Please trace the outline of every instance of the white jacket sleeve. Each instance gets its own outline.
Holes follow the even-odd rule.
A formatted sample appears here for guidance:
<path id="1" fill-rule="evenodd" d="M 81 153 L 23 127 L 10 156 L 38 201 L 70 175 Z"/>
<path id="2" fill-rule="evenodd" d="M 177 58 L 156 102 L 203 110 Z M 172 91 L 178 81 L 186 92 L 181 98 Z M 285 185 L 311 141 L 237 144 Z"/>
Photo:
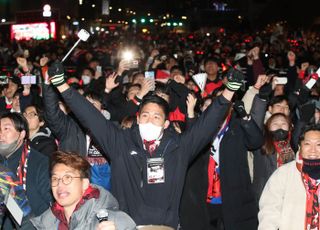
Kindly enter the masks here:
<path id="1" fill-rule="evenodd" d="M 256 94 L 258 94 L 259 91 L 255 88 L 252 86 L 250 86 L 248 90 L 246 92 L 242 99 L 242 100 L 244 103 L 245 109 L 248 114 L 250 113 L 253 101 L 254 98 Z"/>
<path id="2" fill-rule="evenodd" d="M 280 226 L 281 216 L 283 206 L 287 176 L 286 170 L 283 170 L 287 167 L 280 167 L 272 174 L 264 188 L 259 202 L 259 206 L 260 210 L 258 216 L 259 221 L 259 225 L 258 230 L 278 230 Z"/>

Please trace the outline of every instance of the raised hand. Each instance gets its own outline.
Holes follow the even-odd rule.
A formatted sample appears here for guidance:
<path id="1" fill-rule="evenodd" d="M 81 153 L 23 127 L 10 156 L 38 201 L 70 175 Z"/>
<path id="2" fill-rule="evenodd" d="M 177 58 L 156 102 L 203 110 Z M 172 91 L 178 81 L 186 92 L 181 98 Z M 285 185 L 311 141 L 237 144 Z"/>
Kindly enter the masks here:
<path id="1" fill-rule="evenodd" d="M 118 74 L 119 76 L 122 75 L 123 72 L 130 69 L 130 61 L 124 59 L 120 61 L 119 64 L 117 72 L 117 76 Z"/>
<path id="2" fill-rule="evenodd" d="M 137 97 L 139 97 L 141 99 L 149 92 L 155 89 L 155 82 L 154 80 L 149 78 L 150 79 L 144 79 L 143 83 L 142 83 L 140 91 L 137 93 Z"/>
<path id="3" fill-rule="evenodd" d="M 16 60 L 19 66 L 21 66 L 24 72 L 28 72 L 29 69 L 28 68 L 27 62 L 26 58 L 21 57 L 17 57 Z"/>
<path id="4" fill-rule="evenodd" d="M 63 85 L 65 83 L 64 74 L 64 68 L 60 61 L 56 61 L 49 67 L 48 72 L 50 79 L 51 83 L 56 87 Z"/>
<path id="5" fill-rule="evenodd" d="M 244 102 L 240 100 L 236 100 L 233 106 L 233 107 L 235 111 L 239 117 L 240 118 L 244 118 L 248 116 L 245 109 L 244 104 Z"/>
<path id="6" fill-rule="evenodd" d="M 113 73 L 106 78 L 105 88 L 105 92 L 107 93 L 111 92 L 114 88 L 118 87 L 119 83 L 116 83 L 117 73 Z"/>
<path id="7" fill-rule="evenodd" d="M 16 60 L 19 66 L 20 65 L 22 67 L 23 67 L 27 66 L 27 62 L 26 58 L 21 57 L 17 57 Z"/>
<path id="8" fill-rule="evenodd" d="M 254 88 L 258 89 L 259 90 L 263 85 L 267 83 L 269 79 L 267 75 L 263 74 L 260 74 L 260 76 L 259 74 L 256 82 L 254 86 Z"/>
<path id="9" fill-rule="evenodd" d="M 309 62 L 305 62 L 301 64 L 301 69 L 302 71 L 306 71 L 306 70 L 309 66 Z"/>
<path id="10" fill-rule="evenodd" d="M 231 91 L 237 91 L 242 85 L 245 78 L 244 74 L 240 72 L 241 71 L 235 69 L 231 67 L 228 71 L 226 76 L 228 81 L 226 84 L 227 89 Z"/>
<path id="11" fill-rule="evenodd" d="M 197 101 L 197 99 L 193 94 L 189 93 L 187 97 L 186 103 L 187 105 L 187 109 L 188 117 L 190 118 L 194 118 L 195 116 L 194 109 L 196 105 Z"/>

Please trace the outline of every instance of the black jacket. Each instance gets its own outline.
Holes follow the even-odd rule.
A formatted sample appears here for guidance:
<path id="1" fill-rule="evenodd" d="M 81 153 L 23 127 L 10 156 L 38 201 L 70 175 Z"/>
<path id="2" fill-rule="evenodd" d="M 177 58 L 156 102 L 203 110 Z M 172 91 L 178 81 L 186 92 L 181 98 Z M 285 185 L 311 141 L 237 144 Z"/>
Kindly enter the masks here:
<path id="1" fill-rule="evenodd" d="M 53 87 L 49 85 L 43 85 L 43 95 L 45 107 L 45 115 L 46 121 L 50 129 L 59 141 L 59 149 L 66 151 L 73 151 L 79 153 L 84 156 L 88 155 L 87 154 L 86 135 L 82 127 L 79 126 L 78 122 L 69 115 L 64 114 L 60 109 L 58 104 L 59 100 L 58 94 L 55 92 Z"/>
<path id="2" fill-rule="evenodd" d="M 210 141 L 210 137 L 214 136 L 218 132 L 218 127 L 222 121 L 229 107 L 229 101 L 222 97 L 217 98 L 207 110 L 190 129 L 182 135 L 178 135 L 166 129 L 161 140 L 160 146 L 156 150 L 155 157 L 164 157 L 165 171 L 165 183 L 149 185 L 147 182 L 147 159 L 149 155 L 144 149 L 138 127 L 136 126 L 131 129 L 126 130 L 122 130 L 118 128 L 111 122 L 107 120 L 88 102 L 74 90 L 71 88 L 62 93 L 64 100 L 85 127 L 89 128 L 91 132 L 103 150 L 109 153 L 113 165 L 112 170 L 112 192 L 118 200 L 120 205 L 120 209 L 128 213 L 138 225 L 147 224 L 161 224 L 171 226 L 176 228 L 178 224 L 178 209 L 186 172 L 189 163 L 206 144 Z"/>
<path id="3" fill-rule="evenodd" d="M 33 213 L 36 216 L 42 214 L 45 210 L 49 208 L 49 205 L 52 200 L 49 172 L 49 158 L 42 154 L 31 148 L 29 157 L 28 162 L 26 180 L 26 194 Z M 16 173 L 20 160 L 22 152 L 22 147 L 21 147 L 7 159 L 0 157 L 0 163 L 6 166 L 14 173 Z"/>
<path id="4" fill-rule="evenodd" d="M 104 93 L 103 96 L 103 104 L 104 106 L 111 115 L 111 120 L 114 121 L 121 123 L 123 119 L 127 116 L 135 116 L 135 115 L 138 111 L 139 106 L 132 100 L 127 101 L 125 96 L 122 92 L 123 87 L 117 87 L 117 88 L 113 90 L 109 93 Z"/>
<path id="5" fill-rule="evenodd" d="M 221 184 L 222 204 L 222 215 L 224 222 L 225 230 L 253 230 L 257 229 L 258 219 L 257 221 L 258 206 L 252 189 L 247 158 L 247 151 L 259 148 L 263 143 L 263 136 L 261 131 L 253 120 L 247 121 L 237 118 L 233 116 L 230 121 L 229 128 L 225 134 L 221 142 L 219 159 Z M 210 151 L 207 147 L 195 160 L 189 168 L 181 201 L 180 212 L 181 223 L 183 230 L 191 230 L 195 229 L 204 230 L 209 229 L 209 219 L 206 200 L 208 185 L 208 167 Z M 211 141 L 215 137 L 211 135 Z"/>
<path id="6" fill-rule="evenodd" d="M 57 146 L 55 140 L 51 135 L 51 131 L 47 128 L 40 128 L 38 132 L 31 138 L 30 139 L 30 146 L 35 149 L 39 152 L 44 154 L 50 157 L 53 152 L 57 150 Z"/>

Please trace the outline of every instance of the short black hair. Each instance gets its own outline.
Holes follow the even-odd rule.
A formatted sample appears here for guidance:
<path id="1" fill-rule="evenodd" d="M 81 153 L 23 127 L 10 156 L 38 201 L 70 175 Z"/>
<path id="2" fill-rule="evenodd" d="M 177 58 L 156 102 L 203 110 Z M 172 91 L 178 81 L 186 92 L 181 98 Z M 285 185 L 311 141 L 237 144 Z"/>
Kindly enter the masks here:
<path id="1" fill-rule="evenodd" d="M 180 71 L 184 77 L 184 73 L 185 73 L 183 68 L 177 65 L 175 65 L 171 67 L 170 72 L 171 73 L 176 70 Z"/>
<path id="2" fill-rule="evenodd" d="M 208 57 L 204 59 L 204 66 L 209 62 L 215 62 L 218 66 L 220 62 L 217 58 L 213 57 Z"/>
<path id="3" fill-rule="evenodd" d="M 86 70 L 90 71 L 93 77 L 95 74 L 94 68 L 93 70 L 91 67 L 87 66 L 83 68 L 80 74 L 82 75 L 82 73 Z"/>
<path id="4" fill-rule="evenodd" d="M 144 106 L 150 103 L 152 103 L 156 104 L 161 107 L 165 115 L 165 119 L 167 120 L 169 115 L 169 104 L 162 98 L 156 95 L 150 95 L 145 97 L 144 96 L 143 100 L 140 105 L 139 110 L 139 114 L 140 114 Z"/>
<path id="5" fill-rule="evenodd" d="M 87 97 L 93 100 L 98 101 L 101 103 L 102 102 L 102 98 L 101 94 L 97 92 L 92 90 L 89 90 L 84 93 L 84 97 Z"/>
<path id="6" fill-rule="evenodd" d="M 310 131 L 319 131 L 320 133 L 320 124 L 312 124 L 305 126 L 301 133 L 299 137 L 299 144 L 301 144 L 301 143 L 304 139 L 305 138 L 305 134 Z"/>
<path id="7" fill-rule="evenodd" d="M 280 103 L 284 101 L 286 101 L 288 104 L 289 106 L 289 101 L 287 96 L 283 95 L 280 95 L 272 97 L 269 103 L 269 106 L 273 106 L 275 104 Z"/>
<path id="8" fill-rule="evenodd" d="M 29 138 L 29 134 L 28 123 L 25 117 L 22 115 L 18 113 L 14 112 L 9 112 L 2 114 L 0 117 L 0 119 L 8 118 L 9 119 L 12 121 L 15 128 L 18 132 L 22 132 L 24 130 L 26 133 L 25 139 L 27 139 Z"/>

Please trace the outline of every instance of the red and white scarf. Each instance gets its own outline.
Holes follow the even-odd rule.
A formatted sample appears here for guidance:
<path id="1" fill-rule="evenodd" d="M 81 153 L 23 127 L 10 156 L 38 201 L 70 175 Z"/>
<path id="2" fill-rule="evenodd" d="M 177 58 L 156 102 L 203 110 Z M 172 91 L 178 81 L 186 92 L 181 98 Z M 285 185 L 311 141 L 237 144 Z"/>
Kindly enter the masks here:
<path id="1" fill-rule="evenodd" d="M 302 173 L 303 161 L 300 153 L 297 158 L 296 163 L 297 168 L 301 173 L 302 180 L 305 188 L 306 190 L 306 207 L 305 226 L 305 230 L 320 230 L 320 221 L 319 216 L 320 212 L 319 201 L 320 189 L 319 182 L 312 178 L 307 174 L 303 172 Z"/>

